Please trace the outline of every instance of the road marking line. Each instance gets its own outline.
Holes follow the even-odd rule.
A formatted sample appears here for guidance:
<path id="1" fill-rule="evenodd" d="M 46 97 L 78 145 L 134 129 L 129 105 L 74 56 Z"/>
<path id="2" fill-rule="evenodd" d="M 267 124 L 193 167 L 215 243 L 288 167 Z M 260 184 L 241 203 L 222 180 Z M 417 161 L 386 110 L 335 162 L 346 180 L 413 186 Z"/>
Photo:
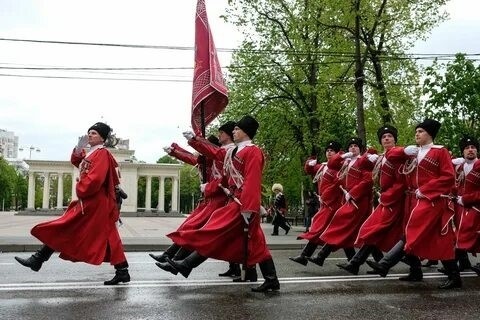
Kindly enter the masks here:
<path id="1" fill-rule="evenodd" d="M 200 279 L 198 280 L 155 280 L 133 281 L 127 284 L 112 286 L 106 286 L 101 282 L 76 282 L 54 283 L 22 283 L 0 284 L 0 291 L 39 291 L 97 289 L 138 288 L 183 287 L 210 286 L 233 286 L 258 285 L 264 280 L 260 278 L 257 283 L 246 282 L 242 283 L 235 283 L 231 281 L 208 279 Z M 321 283 L 345 282 L 378 281 L 397 281 L 399 276 L 402 276 L 406 274 L 391 274 L 384 278 L 373 275 L 347 276 L 302 277 L 288 278 L 279 278 L 281 284 Z M 430 279 L 445 278 L 445 275 L 437 273 L 424 274 L 424 279 Z M 462 277 L 476 277 L 477 275 L 472 272 L 462 274 Z"/>

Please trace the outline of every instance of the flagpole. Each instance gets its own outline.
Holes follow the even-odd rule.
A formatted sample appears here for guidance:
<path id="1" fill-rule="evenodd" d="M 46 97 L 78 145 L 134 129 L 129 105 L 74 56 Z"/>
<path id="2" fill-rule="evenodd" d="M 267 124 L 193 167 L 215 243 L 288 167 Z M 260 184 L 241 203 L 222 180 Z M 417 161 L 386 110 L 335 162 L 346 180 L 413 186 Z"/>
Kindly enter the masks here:
<path id="1" fill-rule="evenodd" d="M 202 135 L 205 139 L 206 134 L 205 115 L 204 105 L 204 101 L 201 101 L 200 106 L 200 113 L 201 131 Z M 202 164 L 201 162 L 202 170 L 202 181 L 203 183 L 207 183 L 207 178 L 206 157 L 202 156 L 204 157 L 201 157 Z"/>

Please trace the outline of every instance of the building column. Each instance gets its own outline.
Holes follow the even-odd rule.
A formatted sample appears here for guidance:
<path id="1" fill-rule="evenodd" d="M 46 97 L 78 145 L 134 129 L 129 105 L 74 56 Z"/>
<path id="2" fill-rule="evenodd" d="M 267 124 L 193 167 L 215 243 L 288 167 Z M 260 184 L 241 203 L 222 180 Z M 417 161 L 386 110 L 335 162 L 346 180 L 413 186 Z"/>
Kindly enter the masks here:
<path id="1" fill-rule="evenodd" d="M 58 173 L 57 175 L 58 179 L 57 196 L 57 209 L 63 210 L 63 173 Z"/>
<path id="2" fill-rule="evenodd" d="M 178 195 L 179 191 L 178 184 L 178 178 L 176 177 L 172 177 L 172 186 L 171 205 L 171 212 L 174 213 L 178 212 Z"/>
<path id="3" fill-rule="evenodd" d="M 159 178 L 159 189 L 158 196 L 159 194 L 158 205 L 158 212 L 163 213 L 165 212 L 165 177 L 161 176 Z"/>
<path id="4" fill-rule="evenodd" d="M 77 179 L 79 179 L 79 170 L 76 168 L 75 167 L 72 173 L 72 185 L 71 198 L 72 202 L 74 200 L 78 200 L 78 198 L 76 194 L 76 187 Z"/>
<path id="5" fill-rule="evenodd" d="M 146 186 L 145 205 L 145 212 L 151 212 L 151 190 L 152 178 L 151 176 L 147 176 L 146 182 Z"/>
<path id="6" fill-rule="evenodd" d="M 46 172 L 44 174 L 43 194 L 42 205 L 42 209 L 49 209 L 49 204 L 50 186 L 50 174 Z"/>
<path id="7" fill-rule="evenodd" d="M 27 206 L 27 210 L 35 210 L 35 173 L 31 171 L 29 171 L 28 176 L 29 174 L 28 187 L 28 191 Z"/>

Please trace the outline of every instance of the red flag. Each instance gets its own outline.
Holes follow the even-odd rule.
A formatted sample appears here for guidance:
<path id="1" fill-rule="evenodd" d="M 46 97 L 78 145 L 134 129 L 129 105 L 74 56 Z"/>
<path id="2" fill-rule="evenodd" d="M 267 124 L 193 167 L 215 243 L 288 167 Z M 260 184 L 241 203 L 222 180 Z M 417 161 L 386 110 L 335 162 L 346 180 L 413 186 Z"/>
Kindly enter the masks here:
<path id="1" fill-rule="evenodd" d="M 217 53 L 209 26 L 208 21 L 205 2 L 204 0 L 197 0 L 195 24 L 195 64 L 193 81 L 192 100 L 192 112 L 191 121 L 194 132 L 198 135 L 202 134 L 202 129 L 201 108 L 203 105 L 204 113 L 204 122 L 205 126 L 212 122 L 224 109 L 228 103 L 227 90 L 218 59 Z"/>

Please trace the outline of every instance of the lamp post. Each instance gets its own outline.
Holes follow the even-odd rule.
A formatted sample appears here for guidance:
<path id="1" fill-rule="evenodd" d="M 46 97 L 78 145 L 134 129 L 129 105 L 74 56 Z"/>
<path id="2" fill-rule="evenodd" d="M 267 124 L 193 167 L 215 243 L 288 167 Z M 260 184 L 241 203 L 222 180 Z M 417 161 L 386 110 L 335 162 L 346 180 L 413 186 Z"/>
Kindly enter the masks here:
<path id="1" fill-rule="evenodd" d="M 29 148 L 28 146 L 29 152 L 29 159 L 31 159 L 32 153 L 32 151 L 41 152 L 41 150 L 39 148 L 32 145 Z M 23 151 L 27 148 L 21 147 L 20 146 L 19 151 Z"/>

